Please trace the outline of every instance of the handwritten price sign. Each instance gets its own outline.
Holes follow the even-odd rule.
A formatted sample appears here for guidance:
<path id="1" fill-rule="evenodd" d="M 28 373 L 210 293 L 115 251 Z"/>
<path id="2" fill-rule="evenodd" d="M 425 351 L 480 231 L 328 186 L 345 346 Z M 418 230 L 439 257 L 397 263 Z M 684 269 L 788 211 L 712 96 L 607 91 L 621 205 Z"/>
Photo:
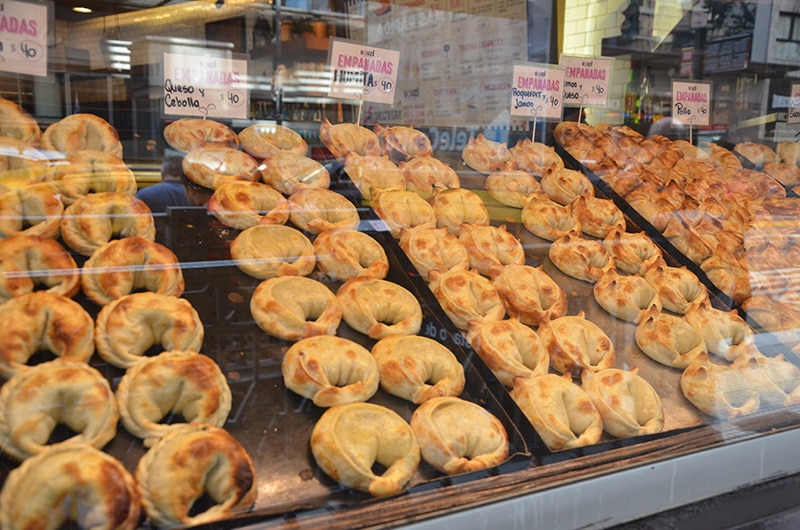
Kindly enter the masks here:
<path id="1" fill-rule="evenodd" d="M 800 84 L 792 84 L 787 115 L 787 123 L 800 123 Z"/>
<path id="2" fill-rule="evenodd" d="M 584 107 L 593 106 L 606 106 L 608 98 L 608 89 L 611 76 L 612 63 L 611 59 L 569 56 L 563 55 L 560 65 L 564 73 L 564 106 L 580 106 Z"/>
<path id="3" fill-rule="evenodd" d="M 673 81 L 672 86 L 672 112 L 673 120 L 689 126 L 702 126 L 710 124 L 711 104 L 711 83 L 677 81 Z"/>
<path id="4" fill-rule="evenodd" d="M 513 72 L 514 77 L 511 90 L 511 103 L 510 114 L 514 116 L 526 116 L 530 118 L 561 119 L 563 114 L 563 97 L 564 75 L 563 70 L 546 66 L 526 66 L 516 65 Z"/>
<path id="5" fill-rule="evenodd" d="M 0 71 L 41 76 L 47 76 L 47 9 L 46 5 L 5 0 L 0 3 Z"/>
<path id="6" fill-rule="evenodd" d="M 164 53 L 164 114 L 200 117 L 248 118 L 248 93 L 244 86 L 247 65 L 246 61 L 190 55 Z"/>
<path id="7" fill-rule="evenodd" d="M 392 104 L 396 94 L 398 68 L 400 55 L 399 51 L 366 46 L 341 39 L 331 39 L 329 54 L 332 74 L 328 93 L 329 97 L 344 99 L 357 99 L 363 101 Z"/>

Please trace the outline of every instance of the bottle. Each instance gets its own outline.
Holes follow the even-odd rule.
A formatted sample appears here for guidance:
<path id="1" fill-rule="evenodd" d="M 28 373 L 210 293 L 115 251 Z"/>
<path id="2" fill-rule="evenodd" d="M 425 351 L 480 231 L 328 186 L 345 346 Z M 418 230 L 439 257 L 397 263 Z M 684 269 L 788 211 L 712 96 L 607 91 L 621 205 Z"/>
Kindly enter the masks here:
<path id="1" fill-rule="evenodd" d="M 633 69 L 630 70 L 629 81 L 625 87 L 624 98 L 624 124 L 629 125 L 635 125 L 638 121 L 637 105 L 638 95 L 637 86 L 634 71 Z"/>

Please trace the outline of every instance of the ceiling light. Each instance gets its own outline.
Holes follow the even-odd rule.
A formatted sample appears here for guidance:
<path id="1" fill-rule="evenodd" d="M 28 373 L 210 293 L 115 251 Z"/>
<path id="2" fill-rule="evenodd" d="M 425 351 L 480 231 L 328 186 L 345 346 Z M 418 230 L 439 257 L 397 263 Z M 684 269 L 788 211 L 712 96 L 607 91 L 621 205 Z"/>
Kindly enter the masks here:
<path id="1" fill-rule="evenodd" d="M 92 9 L 85 7 L 77 6 L 72 9 L 75 12 L 85 14 L 92 13 Z"/>

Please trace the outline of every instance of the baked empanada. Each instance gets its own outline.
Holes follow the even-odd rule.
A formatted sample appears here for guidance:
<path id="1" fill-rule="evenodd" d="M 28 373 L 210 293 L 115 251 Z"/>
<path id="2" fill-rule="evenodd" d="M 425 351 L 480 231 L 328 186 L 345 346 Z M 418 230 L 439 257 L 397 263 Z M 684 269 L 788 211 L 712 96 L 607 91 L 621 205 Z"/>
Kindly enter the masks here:
<path id="1" fill-rule="evenodd" d="M 616 317 L 629 322 L 638 323 L 643 313 L 647 313 L 653 306 L 658 312 L 663 308 L 660 298 L 655 289 L 642 276 L 632 275 L 621 275 L 614 269 L 610 269 L 603 274 L 593 286 L 593 294 L 595 299 L 601 307 Z"/>
<path id="2" fill-rule="evenodd" d="M 505 306 L 491 281 L 473 270 L 452 270 L 442 273 L 435 271 L 430 271 L 429 276 L 430 281 L 429 286 L 446 314 L 458 329 L 467 330 L 471 321 L 502 320 L 506 312 Z"/>
<path id="3" fill-rule="evenodd" d="M 615 350 L 612 342 L 606 333 L 595 323 L 585 318 L 585 314 L 581 311 L 576 315 L 563 316 L 550 321 L 543 322 L 538 329 L 539 334 L 545 347 L 549 353 L 551 362 L 551 368 L 563 374 L 570 374 L 575 377 L 580 377 L 583 371 L 597 371 L 612 367 L 615 361 Z"/>
<path id="4" fill-rule="evenodd" d="M 569 375 L 559 376 L 552 373 L 529 378 L 517 379 L 510 395 L 519 406 L 544 442 L 551 451 L 558 451 L 595 444 L 599 441 L 603 431 L 603 422 L 602 417 L 588 394 L 572 381 Z"/>
<path id="5" fill-rule="evenodd" d="M 606 432 L 614 437 L 621 438 L 662 432 L 665 422 L 665 415 L 661 400 L 652 385 L 639 375 L 636 368 L 629 371 L 615 368 L 610 368 L 597 372 L 585 372 L 582 378 L 581 387 L 589 395 L 603 418 L 603 427 Z"/>
<path id="6" fill-rule="evenodd" d="M 513 387 L 515 378 L 520 377 L 525 378 L 548 373 L 550 361 L 549 355 L 540 338 L 535 331 L 515 318 L 511 318 L 507 320 L 495 321 L 470 321 L 467 338 L 472 347 L 500 381 L 507 387 Z"/>
<path id="7" fill-rule="evenodd" d="M 592 283 L 596 281 L 607 271 L 615 267 L 614 259 L 606 250 L 601 241 L 585 239 L 577 235 L 570 233 L 554 241 L 549 247 L 548 255 L 552 263 L 565 274 L 574 278 Z"/>
<path id="8" fill-rule="evenodd" d="M 510 264 L 492 270 L 492 282 L 504 303 L 508 314 L 526 324 L 534 326 L 538 326 L 543 320 L 551 320 L 565 315 L 568 308 L 567 296 L 563 289 L 540 267 L 534 267 L 527 265 Z"/>
<path id="9" fill-rule="evenodd" d="M 652 309 L 646 313 L 637 325 L 635 333 L 635 339 L 638 346 L 647 356 L 664 365 L 676 368 L 684 368 L 699 356 L 708 352 L 702 337 L 684 318 Z"/>

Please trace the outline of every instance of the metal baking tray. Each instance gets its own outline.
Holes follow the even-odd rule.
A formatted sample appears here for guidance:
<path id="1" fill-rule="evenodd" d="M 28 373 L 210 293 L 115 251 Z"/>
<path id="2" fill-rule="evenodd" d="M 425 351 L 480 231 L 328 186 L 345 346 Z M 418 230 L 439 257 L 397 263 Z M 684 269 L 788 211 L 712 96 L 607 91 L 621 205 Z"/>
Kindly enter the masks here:
<path id="1" fill-rule="evenodd" d="M 240 231 L 223 226 L 202 207 L 169 208 L 168 213 L 157 219 L 159 230 L 157 240 L 172 249 L 180 260 L 186 286 L 182 297 L 190 301 L 204 324 L 204 342 L 201 352 L 215 360 L 224 373 L 232 390 L 232 409 L 224 427 L 246 448 L 256 467 L 258 495 L 253 511 L 207 527 L 239 526 L 245 520 L 272 521 L 277 524 L 290 515 L 309 511 L 340 512 L 380 501 L 367 494 L 342 487 L 318 470 L 311 453 L 309 443 L 311 431 L 324 409 L 285 388 L 281 371 L 282 356 L 292 343 L 271 337 L 260 329 L 251 316 L 249 304 L 252 293 L 261 281 L 240 271 L 230 257 L 229 244 Z M 452 324 L 436 307 L 436 302 L 424 282 L 415 277 L 414 269 L 388 232 L 380 230 L 382 224 L 366 220 L 361 227 L 383 245 L 390 262 L 388 279 L 410 290 L 421 302 L 424 318 L 420 333 L 447 346 L 464 366 L 467 385 L 460 397 L 481 405 L 501 420 L 509 436 L 509 459 L 498 467 L 457 476 L 447 476 L 423 461 L 408 486 L 408 492 L 418 492 L 459 481 L 471 481 L 528 467 L 531 463 L 531 454 L 526 441 L 535 437 L 531 427 L 492 373 L 472 351 Z M 146 450 L 141 440 L 128 433 L 120 423 L 116 436 L 103 450 L 117 458 L 132 472 Z M 368 401 L 389 407 L 408 421 L 417 405 L 380 391 Z M 115 391 L 124 371 L 108 364 L 96 355 L 90 360 L 108 379 Z M 341 323 L 337 333 L 370 349 L 375 341 Z M 80 293 L 74 298 L 95 317 L 100 309 Z M 0 456 L 0 481 L 18 464 Z M 52 440 L 63 440 L 70 436 L 66 427 L 59 426 Z M 326 281 L 334 293 L 339 284 Z M 75 255 L 79 267 L 86 259 Z"/>
<path id="2" fill-rule="evenodd" d="M 646 220 L 600 177 L 588 169 L 578 161 L 562 146 L 556 143 L 556 150 L 567 166 L 582 172 L 591 180 L 594 185 L 598 195 L 611 199 L 623 212 L 631 222 L 650 237 L 674 263 L 680 266 L 684 266 L 694 273 L 706 287 L 712 296 L 713 305 L 719 309 L 736 310 L 756 332 L 756 343 L 762 352 L 769 355 L 775 355 L 782 354 L 788 360 L 796 364 L 800 363 L 800 359 L 790 351 L 795 342 L 785 340 L 795 337 L 797 333 L 777 332 L 766 331 L 757 320 L 729 296 L 721 291 L 709 278 L 699 265 L 691 260 L 677 249 L 658 229 Z M 743 160 L 744 163 L 752 165 L 749 161 Z"/>

